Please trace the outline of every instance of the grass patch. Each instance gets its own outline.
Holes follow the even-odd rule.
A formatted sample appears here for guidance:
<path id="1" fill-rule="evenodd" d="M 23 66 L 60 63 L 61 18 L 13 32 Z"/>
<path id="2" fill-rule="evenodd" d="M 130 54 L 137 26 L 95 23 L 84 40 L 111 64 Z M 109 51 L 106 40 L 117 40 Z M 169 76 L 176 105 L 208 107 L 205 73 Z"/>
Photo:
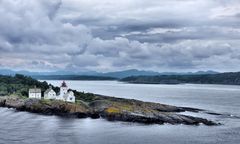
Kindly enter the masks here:
<path id="1" fill-rule="evenodd" d="M 52 104 L 52 100 L 46 99 L 42 99 L 40 100 L 41 104 L 51 105 Z"/>
<path id="2" fill-rule="evenodd" d="M 109 113 L 120 113 L 121 112 L 120 109 L 114 107 L 110 107 L 106 109 L 106 112 Z"/>

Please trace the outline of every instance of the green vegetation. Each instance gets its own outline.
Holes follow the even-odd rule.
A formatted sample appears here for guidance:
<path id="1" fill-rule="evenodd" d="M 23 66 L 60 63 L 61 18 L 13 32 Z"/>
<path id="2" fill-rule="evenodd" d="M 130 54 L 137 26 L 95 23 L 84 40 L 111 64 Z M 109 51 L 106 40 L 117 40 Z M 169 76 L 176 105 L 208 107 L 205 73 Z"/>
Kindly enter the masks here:
<path id="1" fill-rule="evenodd" d="M 237 72 L 233 73 L 228 73 L 214 74 L 196 75 L 171 75 L 153 76 L 134 76 L 121 79 L 121 81 L 126 82 L 133 83 L 137 83 L 156 84 L 179 84 L 184 83 L 203 84 L 217 84 L 236 85 L 240 85 L 240 72 Z"/>
<path id="2" fill-rule="evenodd" d="M 71 90 L 74 92 L 76 99 L 77 100 L 81 100 L 85 102 L 89 102 L 100 99 L 99 96 L 94 95 L 93 93 L 89 93 L 79 92 L 75 90 Z"/>
<path id="3" fill-rule="evenodd" d="M 0 75 L 0 96 L 9 95 L 27 96 L 28 96 L 28 90 L 29 88 L 33 88 L 35 86 L 40 88 L 44 90 L 46 90 L 48 88 L 48 84 L 45 82 L 40 82 L 31 78 L 31 77 L 24 76 L 22 75 L 16 74 L 14 77 L 10 76 L 4 76 Z"/>
<path id="4" fill-rule="evenodd" d="M 52 104 L 52 100 L 46 99 L 42 99 L 39 101 L 43 104 L 47 105 L 51 105 Z"/>
<path id="5" fill-rule="evenodd" d="M 14 95 L 15 95 L 23 97 L 28 97 L 28 92 L 29 88 L 33 88 L 35 85 L 37 88 L 41 88 L 43 96 L 44 91 L 49 88 L 50 84 L 49 86 L 47 82 L 41 82 L 30 77 L 18 74 L 14 75 L 16 76 L 6 76 L 0 75 L 0 96 L 4 96 L 9 95 L 7 96 Z M 76 97 L 76 100 L 81 100 L 85 102 L 90 102 L 94 100 L 98 99 L 100 98 L 94 95 L 95 94 L 89 93 L 79 92 L 75 90 L 73 90 L 74 93 Z M 61 88 L 52 86 L 52 87 L 57 93 L 61 90 L 59 89 Z"/>

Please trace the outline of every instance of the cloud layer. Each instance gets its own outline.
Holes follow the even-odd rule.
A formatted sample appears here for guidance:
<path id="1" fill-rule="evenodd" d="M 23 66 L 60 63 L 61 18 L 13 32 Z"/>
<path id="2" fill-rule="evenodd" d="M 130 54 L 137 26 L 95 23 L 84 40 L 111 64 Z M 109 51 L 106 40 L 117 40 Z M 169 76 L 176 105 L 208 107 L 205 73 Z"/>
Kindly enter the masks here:
<path id="1" fill-rule="evenodd" d="M 236 66 L 240 61 L 240 2 L 236 0 L 171 0 L 167 1 L 163 0 L 123 0 L 120 2 L 109 0 L 92 0 L 88 1 L 82 0 L 37 0 L 33 1 L 25 0 L 0 0 L 0 67 L 5 68 L 36 70 L 42 70 L 46 71 L 51 70 L 86 70 L 109 71 L 135 68 L 162 71 L 185 71 L 204 70 L 233 71 L 239 71 L 240 67 Z"/>

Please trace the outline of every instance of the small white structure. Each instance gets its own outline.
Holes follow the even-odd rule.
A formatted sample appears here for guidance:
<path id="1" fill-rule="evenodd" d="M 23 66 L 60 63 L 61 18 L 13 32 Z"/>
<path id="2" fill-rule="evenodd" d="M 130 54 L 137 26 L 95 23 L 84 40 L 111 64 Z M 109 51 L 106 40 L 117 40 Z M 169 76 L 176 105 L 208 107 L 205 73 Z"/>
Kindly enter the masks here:
<path id="1" fill-rule="evenodd" d="M 66 101 L 75 103 L 75 97 L 73 92 L 71 91 L 68 92 L 68 93 L 64 95 L 65 102 Z"/>
<path id="2" fill-rule="evenodd" d="M 69 91 L 68 87 L 65 82 L 66 81 L 63 81 L 60 88 L 60 92 L 57 96 L 56 93 L 52 88 L 53 87 L 51 87 L 44 92 L 44 99 L 54 99 L 70 102 L 75 103 L 75 97 L 73 92 L 71 91 Z"/>
<path id="3" fill-rule="evenodd" d="M 56 96 L 56 99 L 65 101 L 70 102 L 76 103 L 75 102 L 75 97 L 73 92 L 71 91 L 69 91 L 68 87 L 65 82 L 66 81 L 63 81 L 60 88 L 60 92 L 59 95 Z"/>
<path id="4" fill-rule="evenodd" d="M 52 88 L 50 85 L 49 89 L 47 89 L 44 93 L 44 99 L 56 99 L 56 93 Z"/>
<path id="5" fill-rule="evenodd" d="M 41 99 L 41 89 L 34 87 L 36 88 L 29 89 L 29 98 L 34 98 Z"/>
<path id="6" fill-rule="evenodd" d="M 47 89 L 44 93 L 44 99 L 54 99 L 61 100 L 69 102 L 75 103 L 75 97 L 73 92 L 69 90 L 67 85 L 66 85 L 65 81 L 63 81 L 60 88 L 60 92 L 57 96 L 56 93 L 52 88 L 53 87 L 49 87 L 49 89 Z M 29 89 L 29 98 L 34 98 L 41 99 L 41 89 L 34 87 L 36 88 Z"/>

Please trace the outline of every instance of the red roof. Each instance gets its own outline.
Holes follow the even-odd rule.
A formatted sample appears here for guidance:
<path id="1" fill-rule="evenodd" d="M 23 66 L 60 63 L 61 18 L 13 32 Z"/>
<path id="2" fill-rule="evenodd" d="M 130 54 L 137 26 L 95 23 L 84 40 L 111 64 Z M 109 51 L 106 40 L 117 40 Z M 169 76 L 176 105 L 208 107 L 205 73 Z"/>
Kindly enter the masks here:
<path id="1" fill-rule="evenodd" d="M 66 83 L 64 82 L 66 81 L 63 81 L 61 87 L 67 87 Z"/>

